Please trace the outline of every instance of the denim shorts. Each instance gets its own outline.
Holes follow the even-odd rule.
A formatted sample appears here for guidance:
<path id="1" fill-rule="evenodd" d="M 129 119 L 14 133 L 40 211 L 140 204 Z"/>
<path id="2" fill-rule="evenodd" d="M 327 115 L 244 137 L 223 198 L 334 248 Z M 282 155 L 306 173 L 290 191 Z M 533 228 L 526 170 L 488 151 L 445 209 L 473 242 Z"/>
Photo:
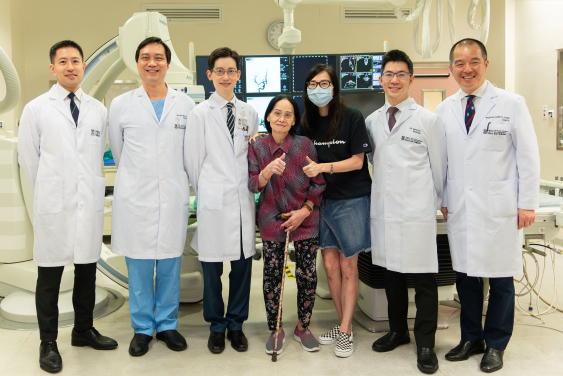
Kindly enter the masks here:
<path id="1" fill-rule="evenodd" d="M 347 258 L 351 258 L 361 252 L 369 252 L 371 249 L 369 213 L 370 209 L 370 195 L 357 198 L 337 200 L 323 199 L 320 206 L 320 216 L 319 249 L 330 248 L 335 248 Z"/>

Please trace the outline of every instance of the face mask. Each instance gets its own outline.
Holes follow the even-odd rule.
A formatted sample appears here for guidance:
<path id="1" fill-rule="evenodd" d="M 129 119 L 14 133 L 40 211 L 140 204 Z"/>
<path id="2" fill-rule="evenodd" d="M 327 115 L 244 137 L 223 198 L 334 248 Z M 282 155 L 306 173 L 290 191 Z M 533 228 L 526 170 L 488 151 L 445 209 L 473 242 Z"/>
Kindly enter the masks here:
<path id="1" fill-rule="evenodd" d="M 332 87 L 324 88 L 318 87 L 314 89 L 307 88 L 307 92 L 308 96 L 312 103 L 319 107 L 322 107 L 328 104 L 333 98 L 332 93 Z"/>

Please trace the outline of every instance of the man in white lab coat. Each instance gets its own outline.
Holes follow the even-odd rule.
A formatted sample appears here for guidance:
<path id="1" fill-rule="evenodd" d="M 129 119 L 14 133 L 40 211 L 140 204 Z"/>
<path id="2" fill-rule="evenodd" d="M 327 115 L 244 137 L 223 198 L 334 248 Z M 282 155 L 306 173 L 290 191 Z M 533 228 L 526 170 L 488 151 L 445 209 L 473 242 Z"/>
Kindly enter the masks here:
<path id="1" fill-rule="evenodd" d="M 160 38 L 150 37 L 139 43 L 135 57 L 142 86 L 115 98 L 110 109 L 109 136 L 111 148 L 118 171 L 115 184 L 112 220 L 112 252 L 126 256 L 128 272 L 130 312 L 134 336 L 130 344 L 129 351 L 132 356 L 141 356 L 147 352 L 155 331 L 157 339 L 165 342 L 168 348 L 175 351 L 181 351 L 187 348 L 186 339 L 177 331 L 180 290 L 180 267 L 187 231 L 189 196 L 189 185 L 183 162 L 184 136 L 188 114 L 196 106 L 191 98 L 168 87 L 164 81 L 171 57 L 171 50 Z"/>
<path id="2" fill-rule="evenodd" d="M 19 127 L 18 158 L 19 164 L 29 184 L 34 197 L 34 260 L 38 266 L 38 275 L 36 291 L 36 306 L 41 343 L 40 348 L 40 367 L 47 372 L 55 373 L 62 369 L 62 362 L 56 342 L 58 331 L 58 300 L 60 284 L 65 264 L 75 264 L 73 299 L 75 318 L 71 344 L 75 346 L 90 346 L 99 350 L 114 349 L 118 346 L 117 341 L 101 335 L 93 326 L 93 313 L 95 302 L 96 263 L 100 256 L 102 243 L 105 180 L 101 170 L 103 154 L 105 150 L 107 111 L 102 104 L 82 91 L 80 85 L 85 67 L 82 49 L 76 42 L 66 40 L 56 43 L 50 50 L 50 69 L 57 81 L 50 91 L 29 102 L 24 109 Z"/>
<path id="3" fill-rule="evenodd" d="M 248 190 L 248 139 L 258 132 L 258 115 L 252 107 L 237 99 L 234 93 L 236 82 L 240 79 L 239 54 L 226 47 L 214 50 L 209 57 L 207 76 L 213 83 L 216 90 L 209 99 L 198 105 L 190 114 L 186 131 L 184 158 L 191 184 L 197 194 L 197 229 L 191 244 L 194 250 L 198 252 L 204 274 L 204 319 L 211 323 L 208 347 L 212 353 L 221 353 L 225 346 L 225 330 L 233 348 L 238 351 L 247 351 L 248 343 L 242 329 L 243 322 L 248 318 L 252 257 L 255 253 L 255 195 Z M 225 317 L 221 279 L 224 261 L 231 261 L 228 307 Z"/>
<path id="4" fill-rule="evenodd" d="M 461 305 L 461 342 L 446 355 L 446 359 L 453 361 L 466 360 L 470 355 L 484 353 L 480 366 L 484 372 L 493 372 L 503 367 L 503 354 L 513 332 L 515 295 L 513 276 L 522 274 L 522 238 L 519 230 L 533 224 L 538 206 L 540 161 L 537 141 L 532 121 L 524 99 L 520 96 L 497 88 L 484 78 L 489 63 L 485 46 L 477 40 L 465 39 L 455 43 L 450 52 L 450 69 L 461 90 L 445 100 L 435 111 L 445 123 L 448 155 L 447 187 L 441 210 L 447 222 L 448 235 L 454 269 L 457 273 L 456 285 Z M 482 325 L 483 277 L 489 277 L 490 290 L 484 329 Z"/>
<path id="5" fill-rule="evenodd" d="M 438 369 L 438 362 L 434 349 L 438 310 L 438 291 L 434 273 L 438 272 L 436 233 L 436 212 L 440 208 L 446 173 L 446 143 L 444 126 L 439 117 L 418 105 L 409 95 L 409 87 L 414 80 L 412 60 L 403 52 L 396 49 L 385 54 L 382 63 L 382 74 L 379 80 L 387 96 L 386 104 L 367 118 L 366 125 L 374 151 L 370 156 L 373 166 L 373 176 L 370 220 L 373 263 L 385 268 L 385 289 L 388 301 L 389 333 L 375 341 L 372 347 L 374 351 L 381 352 L 391 351 L 399 345 L 410 342 L 407 320 L 408 296 L 406 273 L 412 274 L 416 294 L 415 299 L 417 310 L 414 331 L 417 347 L 417 366 L 423 373 L 435 373 Z"/>

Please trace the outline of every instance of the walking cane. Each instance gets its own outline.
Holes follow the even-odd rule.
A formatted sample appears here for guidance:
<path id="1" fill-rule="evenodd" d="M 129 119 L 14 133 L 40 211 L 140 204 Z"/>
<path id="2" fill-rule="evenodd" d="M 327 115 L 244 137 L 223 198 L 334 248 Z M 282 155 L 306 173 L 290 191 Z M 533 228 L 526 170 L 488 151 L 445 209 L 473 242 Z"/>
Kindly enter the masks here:
<path id="1" fill-rule="evenodd" d="M 285 276 L 285 270 L 288 251 L 290 231 L 288 231 L 286 235 L 286 241 L 284 254 L 284 258 L 282 270 L 282 279 L 279 304 L 278 310 L 277 323 L 276 329 L 275 336 L 274 348 L 272 356 L 272 361 L 275 362 L 277 361 L 277 350 L 279 330 L 280 325 L 280 321 L 282 309 L 283 296 Z M 283 219 L 288 219 L 287 217 Z M 286 216 L 282 216 L 282 218 L 284 217 Z"/>

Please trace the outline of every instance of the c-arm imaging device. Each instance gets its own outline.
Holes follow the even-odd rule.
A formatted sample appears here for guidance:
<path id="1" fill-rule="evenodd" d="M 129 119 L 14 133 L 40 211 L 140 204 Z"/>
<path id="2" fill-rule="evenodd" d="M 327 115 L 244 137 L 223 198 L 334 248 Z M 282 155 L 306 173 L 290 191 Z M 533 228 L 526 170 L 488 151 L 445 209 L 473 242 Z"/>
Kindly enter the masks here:
<path id="1" fill-rule="evenodd" d="M 33 260 L 33 196 L 26 180 L 18 165 L 17 150 L 17 138 L 12 137 L 6 138 L 0 137 L 0 171 L 3 177 L 0 181 L 0 221 L 8 223 L 0 234 L 0 296 L 5 297 L 0 304 L 0 312 L 4 320 L 16 322 L 7 326 L 18 327 L 18 323 L 24 323 L 23 328 L 37 322 L 35 306 L 35 292 L 37 277 L 37 267 Z M 136 49 L 140 42 L 150 36 L 160 37 L 171 48 L 172 56 L 170 66 L 166 76 L 166 81 L 170 88 L 180 91 L 189 96 L 197 102 L 203 101 L 205 95 L 203 86 L 193 86 L 193 73 L 181 63 L 174 50 L 169 35 L 166 17 L 156 12 L 134 14 L 119 30 L 119 34 L 104 44 L 86 60 L 86 68 L 81 86 L 85 93 L 91 93 L 97 100 L 102 100 L 116 79 L 126 68 L 133 72 L 140 83 L 134 58 Z M 197 302 L 203 299 L 203 281 L 200 263 L 188 245 L 182 259 L 181 272 L 181 302 Z M 100 244 L 103 253 L 97 267 L 112 280 L 124 287 L 128 288 L 128 277 L 124 257 L 115 255 L 105 245 Z M 74 315 L 72 303 L 72 294 L 74 275 L 74 265 L 67 265 L 64 270 L 61 282 L 59 301 L 59 321 L 71 320 Z M 97 286 L 94 318 L 108 313 L 120 307 L 114 303 L 109 309 L 107 304 L 117 292 L 109 293 L 107 289 Z M 10 68 L 5 57 L 0 55 L 0 68 Z M 19 80 L 17 85 L 10 84 L 11 93 L 19 92 Z M 12 108 L 18 103 L 10 98 L 9 104 Z M 9 111 L 5 100 L 0 103 L 4 105 L 4 111 Z M 9 72 L 14 73 L 16 69 L 10 69 Z"/>

